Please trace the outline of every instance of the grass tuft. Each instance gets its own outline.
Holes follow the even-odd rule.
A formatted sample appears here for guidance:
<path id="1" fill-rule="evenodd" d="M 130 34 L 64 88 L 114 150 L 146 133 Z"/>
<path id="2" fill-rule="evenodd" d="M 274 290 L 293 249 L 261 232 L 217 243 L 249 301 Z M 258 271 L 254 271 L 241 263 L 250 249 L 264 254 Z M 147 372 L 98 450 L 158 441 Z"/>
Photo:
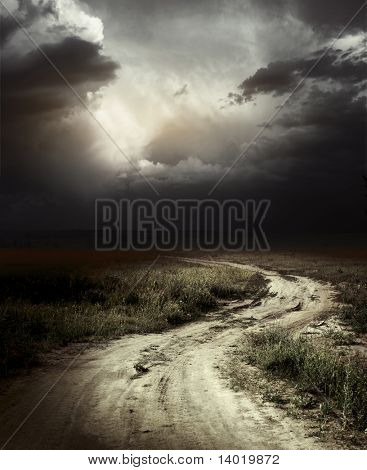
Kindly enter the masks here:
<path id="1" fill-rule="evenodd" d="M 333 412 L 338 412 L 346 425 L 353 424 L 360 430 L 365 430 L 367 426 L 367 378 L 365 365 L 358 356 L 346 357 L 341 354 L 316 346 L 308 340 L 298 337 L 294 337 L 285 330 L 278 328 L 274 328 L 246 336 L 248 340 L 243 349 L 245 359 L 251 364 L 259 367 L 268 373 L 286 379 L 294 381 L 300 385 L 304 391 L 319 395 Z"/>
<path id="2" fill-rule="evenodd" d="M 367 333 L 367 304 L 356 304 L 356 305 L 345 307 L 341 310 L 341 319 L 349 325 L 350 325 L 354 332 L 358 334 L 362 334 Z"/>
<path id="3" fill-rule="evenodd" d="M 91 275 L 66 271 L 0 273 L 0 376 L 8 375 L 14 369 L 30 366 L 36 362 L 40 353 L 57 346 L 63 346 L 73 342 L 110 339 L 133 333 L 161 332 L 170 327 L 194 320 L 204 313 L 216 308 L 222 298 L 252 298 L 266 293 L 265 282 L 262 278 L 237 268 L 225 267 L 211 267 L 164 263 L 149 271 L 143 266 L 124 266 L 121 270 Z"/>

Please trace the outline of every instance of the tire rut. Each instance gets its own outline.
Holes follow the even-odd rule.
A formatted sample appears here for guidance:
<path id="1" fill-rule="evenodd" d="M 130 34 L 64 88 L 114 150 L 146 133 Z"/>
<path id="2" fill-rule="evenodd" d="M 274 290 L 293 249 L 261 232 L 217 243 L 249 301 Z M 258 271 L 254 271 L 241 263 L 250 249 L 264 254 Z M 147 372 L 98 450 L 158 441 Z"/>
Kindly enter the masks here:
<path id="1" fill-rule="evenodd" d="M 189 259 L 185 258 L 185 262 L 216 265 L 226 265 L 259 272 L 268 280 L 271 296 L 252 306 L 232 304 L 208 316 L 205 320 L 192 323 L 161 334 L 134 335 L 112 342 L 104 349 L 91 349 L 83 354 L 9 443 L 9 449 L 226 449 L 307 449 L 320 448 L 320 443 L 309 437 L 303 423 L 287 417 L 283 411 L 267 404 L 260 403 L 244 392 L 234 392 L 220 375 L 219 368 L 230 348 L 240 340 L 243 328 L 277 321 L 290 328 L 299 328 L 332 306 L 332 291 L 330 287 L 300 276 L 287 279 L 276 273 L 232 262 Z M 42 395 L 40 391 L 50 387 L 62 364 L 54 368 L 35 371 L 27 377 L 15 380 L 2 396 L 0 407 L 1 430 L 0 439 L 3 443 L 24 418 L 25 414 Z M 140 374 L 134 367 L 138 362 L 148 370 Z"/>

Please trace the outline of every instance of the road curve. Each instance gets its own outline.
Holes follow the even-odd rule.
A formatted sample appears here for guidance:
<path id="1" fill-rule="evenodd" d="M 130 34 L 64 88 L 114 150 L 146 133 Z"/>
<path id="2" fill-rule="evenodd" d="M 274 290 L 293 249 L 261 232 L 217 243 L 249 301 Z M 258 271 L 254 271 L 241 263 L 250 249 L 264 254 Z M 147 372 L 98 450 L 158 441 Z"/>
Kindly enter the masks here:
<path id="1" fill-rule="evenodd" d="M 12 380 L 0 396 L 0 447 L 6 442 L 6 449 L 313 449 L 320 448 L 320 443 L 308 436 L 303 423 L 286 416 L 284 411 L 259 402 L 244 392 L 234 392 L 220 373 L 220 366 L 231 346 L 239 342 L 245 324 L 252 318 L 262 323 L 279 322 L 290 328 L 300 328 L 332 306 L 332 292 L 329 286 L 304 277 L 284 277 L 276 273 L 232 262 L 183 259 L 188 262 L 226 265 L 261 272 L 268 280 L 271 293 L 260 305 L 249 308 L 233 303 L 199 321 L 159 334 L 131 335 L 109 343 L 107 347 L 89 349 L 81 355 L 13 437 L 9 438 L 56 380 L 70 359 L 66 358 L 34 371 L 27 376 Z M 136 372 L 134 366 L 138 362 L 147 368 L 148 372 Z"/>

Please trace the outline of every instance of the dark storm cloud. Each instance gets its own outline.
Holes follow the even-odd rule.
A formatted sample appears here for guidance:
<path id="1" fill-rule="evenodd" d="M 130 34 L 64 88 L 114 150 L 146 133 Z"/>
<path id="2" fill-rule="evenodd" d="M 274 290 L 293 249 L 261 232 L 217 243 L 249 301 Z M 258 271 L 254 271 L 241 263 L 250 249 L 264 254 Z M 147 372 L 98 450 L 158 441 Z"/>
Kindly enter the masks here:
<path id="1" fill-rule="evenodd" d="M 272 62 L 266 67 L 261 68 L 253 75 L 245 80 L 239 85 L 240 93 L 230 93 L 229 97 L 232 103 L 238 104 L 253 100 L 256 95 L 263 93 L 265 94 L 270 93 L 276 96 L 291 92 L 305 75 L 310 71 L 308 78 L 313 79 L 339 82 L 341 84 L 356 84 L 366 79 L 367 75 L 367 63 L 362 53 L 356 56 L 337 50 L 327 51 L 325 56 L 315 68 L 312 68 L 315 63 L 326 51 L 318 51 L 308 57 L 281 61 Z"/>
<path id="2" fill-rule="evenodd" d="M 313 128 L 317 130 L 326 138 L 330 139 L 330 147 L 332 147 L 337 139 L 338 143 L 343 138 L 348 138 L 348 146 L 341 146 L 338 144 L 335 150 L 354 148 L 354 145 L 361 146 L 366 117 L 365 113 L 366 109 L 366 96 L 358 96 L 358 89 L 341 89 L 337 91 L 322 91 L 315 85 L 311 90 L 306 99 L 302 101 L 296 112 L 290 113 L 286 113 L 278 119 L 277 124 L 289 129 L 294 128 Z M 347 137 L 340 129 L 349 129 Z"/>
<path id="3" fill-rule="evenodd" d="M 37 5 L 30 0 L 18 0 L 18 7 L 14 15 L 19 22 L 17 22 L 12 15 L 0 16 L 1 27 L 0 28 L 0 43 L 3 47 L 5 44 L 20 27 L 19 23 L 23 26 L 27 27 L 37 19 L 44 16 L 50 15 L 57 16 L 57 12 L 55 2 L 52 0 L 39 0 Z"/>
<path id="4" fill-rule="evenodd" d="M 105 18 L 106 38 L 113 37 L 123 58 L 126 50 L 127 60 L 141 62 L 147 57 L 147 69 L 135 70 L 131 76 L 145 95 L 159 95 L 159 87 L 153 88 L 157 79 L 174 71 L 175 59 L 183 65 L 172 84 L 190 83 L 190 100 L 172 98 L 176 88 L 169 88 L 168 96 L 181 111 L 172 113 L 172 125 L 159 127 L 148 148 L 147 176 L 160 191 L 162 197 L 208 197 L 208 191 L 239 153 L 231 141 L 231 123 L 225 126 L 235 108 L 219 113 L 212 119 L 187 107 L 181 109 L 182 103 L 197 99 L 194 79 L 196 71 L 186 65 L 180 47 L 172 53 L 173 61 L 169 68 L 153 68 L 159 59 L 170 55 L 167 47 L 186 40 L 190 58 L 199 54 L 195 41 L 211 45 L 201 53 L 207 57 L 209 65 L 201 60 L 200 73 L 209 89 L 214 88 L 209 80 L 228 75 L 228 64 L 238 59 L 229 53 L 237 46 L 243 52 L 242 36 L 231 36 L 232 18 L 238 18 L 237 11 L 246 9 L 260 31 L 267 31 L 270 17 L 279 30 L 286 16 L 292 15 L 321 33 L 332 36 L 345 24 L 362 2 L 256 0 L 250 9 L 251 1 L 203 0 L 105 0 L 87 0 L 93 14 Z M 318 231 L 330 227 L 339 231 L 359 228 L 365 220 L 363 175 L 364 171 L 366 98 L 359 96 L 366 72 L 365 58 L 353 48 L 344 52 L 332 50 L 312 73 L 310 80 L 258 142 L 225 179 L 213 196 L 220 198 L 268 198 L 273 201 L 269 217 L 272 226 L 285 232 L 293 227 L 305 231 L 313 225 Z M 72 118 L 81 107 L 71 92 L 37 51 L 28 54 L 3 57 L 3 133 L 2 191 L 19 195 L 6 197 L 4 204 L 14 210 L 18 220 L 25 216 L 24 224 L 32 225 L 31 217 L 49 217 L 51 222 L 62 216 L 61 224 L 77 226 L 88 211 L 93 212 L 93 198 L 103 193 L 103 197 L 151 197 L 151 191 L 138 176 L 127 171 L 104 186 L 101 192 L 93 184 L 101 179 L 104 168 L 93 161 L 95 137 L 89 122 L 75 126 Z M 104 53 L 100 45 L 73 36 L 61 41 L 41 46 L 83 98 L 114 81 L 118 65 Z M 302 55 L 301 49 L 297 51 L 296 59 L 285 60 L 288 49 L 257 71 L 258 61 L 252 63 L 251 76 L 229 77 L 230 84 L 242 81 L 239 93 L 232 93 L 232 100 L 239 104 L 256 98 L 259 94 L 280 95 L 289 92 L 322 52 Z M 246 116 L 239 124 L 242 140 L 251 141 L 252 128 L 245 120 L 255 118 Z M 151 87 L 141 85 L 138 78 L 151 66 L 154 70 Z M 271 34 L 253 51 L 256 56 L 274 40 Z M 195 18 L 203 35 L 195 36 L 190 28 Z M 221 37 L 219 29 L 213 34 L 213 18 L 225 27 Z M 128 85 L 115 97 L 123 102 L 130 90 Z M 348 31 L 352 32 L 362 28 L 361 15 Z M 217 36 L 227 39 L 219 53 L 215 41 Z M 81 202 L 80 194 L 84 189 L 89 198 L 86 208 Z M 11 38 L 15 25 L 8 24 L 4 37 Z M 155 34 L 163 25 L 167 25 L 168 36 Z M 63 24 L 52 25 L 53 32 L 67 30 Z M 240 56 L 240 67 L 247 67 L 246 57 Z M 256 109 L 267 106 L 266 96 Z M 157 40 L 156 48 L 150 49 L 152 38 Z M 175 31 L 177 25 L 183 26 L 176 38 Z M 225 83 L 224 90 L 230 90 L 232 86 Z M 324 35 L 318 47 L 324 46 Z M 183 94 L 185 87 L 175 93 Z"/>
<path id="5" fill-rule="evenodd" d="M 79 104 L 71 91 L 56 71 L 45 58 L 39 50 L 34 50 L 23 56 L 12 56 L 4 59 L 2 74 L 4 92 L 2 98 L 2 105 L 8 121 L 14 119 L 23 119 L 30 115 L 38 119 L 43 113 L 60 112 Z M 85 100 L 86 92 L 93 92 L 114 79 L 119 65 L 109 58 L 103 55 L 99 44 L 89 42 L 77 37 L 69 37 L 56 44 L 42 44 L 42 49 L 50 60 L 62 73 L 67 80 Z"/>
<path id="6" fill-rule="evenodd" d="M 14 33 L 18 29 L 18 25 L 14 19 L 10 16 L 2 16 L 1 14 L 0 19 L 0 44 L 3 46 L 6 42 Z"/>
<path id="7" fill-rule="evenodd" d="M 332 35 L 340 31 L 361 7 L 365 0 L 246 0 L 139 0 L 107 0 L 103 2 L 96 0 L 84 0 L 95 9 L 107 10 L 115 15 L 127 15 L 133 19 L 137 17 L 149 18 L 149 15 L 167 15 L 165 16 L 192 14 L 216 15 L 232 9 L 242 12 L 249 16 L 259 13 L 265 16 L 265 18 L 283 17 L 290 15 L 311 26 L 315 32 L 321 35 Z M 347 32 L 366 30 L 367 25 L 366 16 L 366 8 L 354 20 Z"/>
<path id="8" fill-rule="evenodd" d="M 302 99 L 297 107 L 278 119 L 277 126 L 283 127 L 282 138 L 275 135 L 266 137 L 254 150 L 254 156 L 271 165 L 275 160 L 277 163 L 270 173 L 283 173 L 285 167 L 290 164 L 292 178 L 296 176 L 298 182 L 300 176 L 309 174 L 306 170 L 313 169 L 312 176 L 318 178 L 337 173 L 347 175 L 349 170 L 356 171 L 361 178 L 363 168 L 365 149 L 366 97 L 357 95 L 355 89 L 331 91 L 320 90 L 316 85 L 310 91 L 306 99 Z M 278 165 L 283 159 L 283 164 Z"/>
<path id="9" fill-rule="evenodd" d="M 359 230 L 366 225 L 363 177 L 366 171 L 366 96 L 360 92 L 366 90 L 367 67 L 364 53 L 355 48 L 345 52 L 338 50 L 331 51 L 310 74 L 311 83 L 298 92 L 291 101 L 239 165 L 243 168 L 239 172 L 250 172 L 246 185 L 249 192 L 257 196 L 271 199 L 273 203 L 273 216 L 280 227 L 291 229 L 295 227 L 306 230 Z M 241 94 L 231 94 L 232 104 L 240 104 L 256 98 L 258 94 L 282 95 L 291 91 L 320 54 L 319 52 L 303 59 L 274 62 L 259 70 L 240 85 Z M 235 187 L 235 181 L 227 182 Z"/>
<path id="10" fill-rule="evenodd" d="M 270 16 L 290 14 L 298 18 L 312 27 L 316 32 L 331 35 L 339 32 L 346 25 L 365 2 L 365 0 L 306 0 L 275 0 L 271 1 L 265 0 L 252 0 L 253 8 L 261 11 L 265 14 Z M 358 15 L 348 29 L 348 32 L 360 30 L 366 30 L 367 25 L 366 18 L 366 8 Z"/>
<path id="11" fill-rule="evenodd" d="M 14 193 L 28 191 L 33 192 L 33 197 L 37 192 L 50 191 L 61 191 L 61 197 L 66 197 L 67 191 L 84 191 L 85 181 L 95 182 L 102 170 L 92 159 L 89 150 L 93 137 L 94 129 L 91 120 L 89 126 L 82 123 L 76 124 L 68 119 L 85 110 L 73 92 L 38 49 L 34 49 L 24 55 L 20 52 L 7 53 L 6 47 L 2 60 L 2 88 L 1 99 L 2 123 L 2 181 L 1 190 Z M 41 44 L 40 47 L 51 63 L 55 65 L 80 97 L 85 101 L 102 87 L 107 85 L 115 79 L 119 64 L 103 53 L 101 44 L 87 41 L 78 37 L 73 36 L 64 38 L 58 42 Z M 26 9 L 28 22 L 36 21 L 39 16 L 53 12 L 52 2 L 40 2 L 36 7 L 27 2 L 20 1 L 18 14 Z"/>
<path id="12" fill-rule="evenodd" d="M 241 198 L 269 199 L 273 202 L 269 218 L 270 230 L 290 234 L 294 231 L 349 231 L 362 230 L 366 225 L 364 175 L 366 171 L 366 97 L 360 94 L 365 88 L 367 73 L 366 56 L 359 45 L 344 51 L 335 49 L 328 52 L 322 60 L 311 72 L 307 81 L 271 126 L 223 181 L 214 195 L 220 198 Z M 326 50 L 319 50 L 304 57 L 272 62 L 244 80 L 240 86 L 240 93 L 234 93 L 230 95 L 233 104 L 239 104 L 256 99 L 260 94 L 280 96 L 290 92 Z M 172 137 L 166 132 L 155 145 L 154 161 L 177 163 L 185 160 L 187 142 L 193 143 L 181 131 Z M 194 197 L 205 197 L 209 188 L 204 176 L 200 185 L 195 178 L 174 189 L 184 195 L 185 188 Z M 216 155 L 213 161 L 228 167 L 236 157 L 229 149 L 217 144 L 216 149 L 228 158 Z"/>
<path id="13" fill-rule="evenodd" d="M 186 12 L 209 12 L 218 12 L 226 2 L 226 0 L 142 0 L 104 0 L 103 6 L 107 5 L 108 9 L 112 13 L 124 13 L 128 14 L 133 13 L 144 13 L 145 15 L 158 14 L 171 14 L 175 12 L 183 13 Z M 85 2 L 94 8 L 102 7 L 100 0 L 85 0 Z M 232 3 L 238 4 L 237 0 Z"/>
<path id="14" fill-rule="evenodd" d="M 215 198 L 266 199 L 271 200 L 271 208 L 266 221 L 266 232 L 270 238 L 278 234 L 284 241 L 292 241 L 293 237 L 307 237 L 311 233 L 329 233 L 329 240 L 333 240 L 335 234 L 361 231 L 367 227 L 365 214 L 366 202 L 363 176 L 365 171 L 366 141 L 365 133 L 366 123 L 366 97 L 358 97 L 355 89 L 332 91 L 326 91 L 314 86 L 306 97 L 293 105 L 284 118 L 279 119 L 274 127 L 269 129 L 247 153 L 245 157 L 238 163 L 213 194 Z"/>

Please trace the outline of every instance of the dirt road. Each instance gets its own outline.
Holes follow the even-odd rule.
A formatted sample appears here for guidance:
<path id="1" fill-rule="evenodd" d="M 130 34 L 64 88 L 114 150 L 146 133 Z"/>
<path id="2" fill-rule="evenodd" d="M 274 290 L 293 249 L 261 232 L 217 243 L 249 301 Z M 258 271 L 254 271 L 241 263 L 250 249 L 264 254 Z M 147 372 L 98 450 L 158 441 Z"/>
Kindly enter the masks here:
<path id="1" fill-rule="evenodd" d="M 332 305 L 332 293 L 329 287 L 304 277 L 283 277 L 278 274 L 234 263 L 220 262 L 227 265 L 259 271 L 269 280 L 271 293 L 260 305 L 245 309 L 235 302 L 200 321 L 161 334 L 133 335 L 110 343 L 107 347 L 90 349 L 79 357 L 25 423 L 6 445 L 7 449 L 252 449 L 307 449 L 320 448 L 321 444 L 308 436 L 302 421 L 288 418 L 283 411 L 255 400 L 244 392 L 234 392 L 220 373 L 220 366 L 230 348 L 240 340 L 243 326 L 253 317 L 257 323 L 269 323 L 275 320 L 293 328 L 300 328 Z M 12 382 L 0 396 L 0 447 L 5 443 L 23 420 L 60 375 L 69 358 L 61 360 Z M 134 367 L 138 362 L 149 371 L 137 371 Z"/>

